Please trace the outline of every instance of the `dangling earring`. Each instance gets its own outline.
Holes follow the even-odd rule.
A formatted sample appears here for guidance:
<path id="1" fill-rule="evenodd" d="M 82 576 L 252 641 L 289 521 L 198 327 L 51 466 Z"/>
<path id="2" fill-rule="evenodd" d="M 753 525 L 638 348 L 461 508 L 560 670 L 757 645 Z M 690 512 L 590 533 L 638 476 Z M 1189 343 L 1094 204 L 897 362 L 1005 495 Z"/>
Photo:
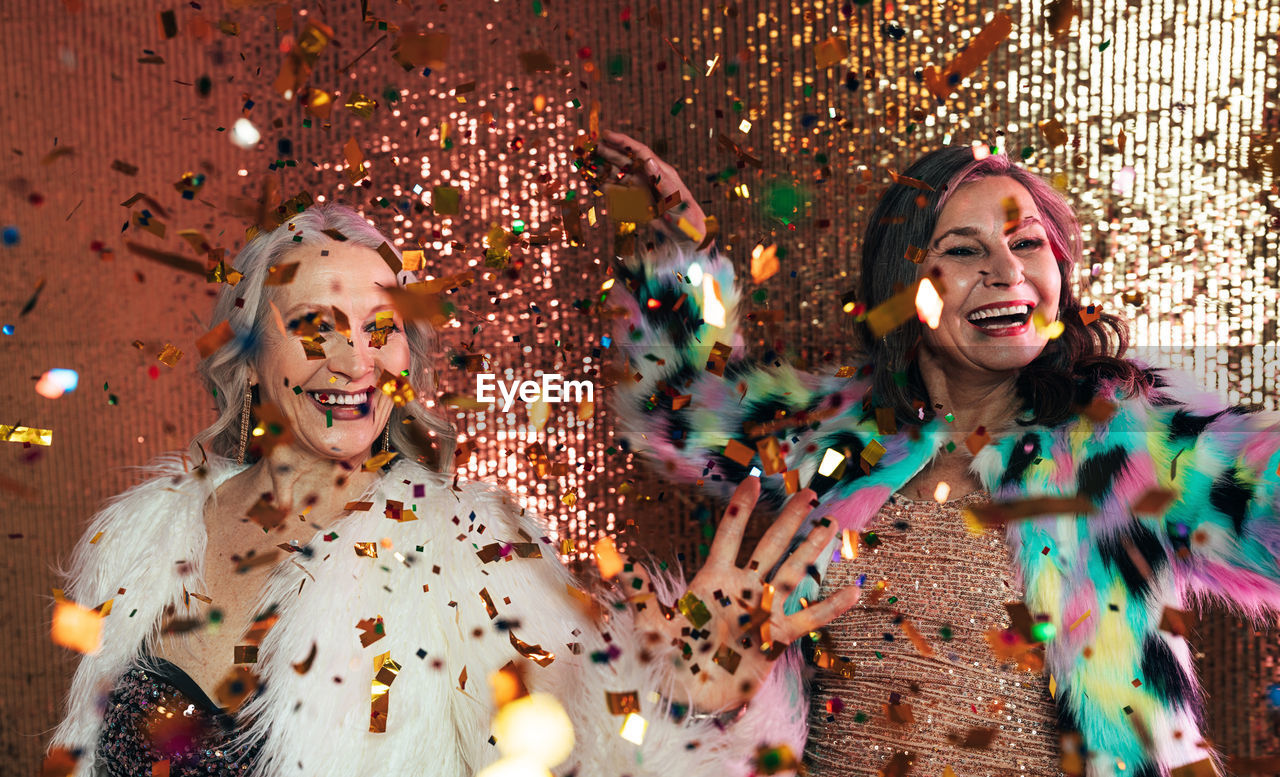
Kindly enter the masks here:
<path id="1" fill-rule="evenodd" d="M 385 453 L 390 451 L 390 436 L 391 434 L 390 421 L 389 419 L 384 431 L 382 442 L 382 452 Z"/>
<path id="2" fill-rule="evenodd" d="M 237 459 L 237 464 L 244 464 L 247 450 L 250 427 L 250 423 L 252 396 L 252 384 L 247 383 L 242 407 L 240 437 Z"/>

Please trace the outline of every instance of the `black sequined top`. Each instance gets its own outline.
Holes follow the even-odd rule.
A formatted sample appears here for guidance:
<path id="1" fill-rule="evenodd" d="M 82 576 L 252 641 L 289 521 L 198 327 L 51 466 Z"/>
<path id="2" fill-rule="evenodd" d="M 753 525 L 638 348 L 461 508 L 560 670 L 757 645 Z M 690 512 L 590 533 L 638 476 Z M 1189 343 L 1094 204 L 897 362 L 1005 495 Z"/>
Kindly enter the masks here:
<path id="1" fill-rule="evenodd" d="M 110 695 L 104 712 L 103 727 L 97 746 L 97 762 L 109 777 L 133 777 L 152 774 L 156 763 L 167 761 L 169 777 L 239 777 L 250 773 L 254 752 L 234 752 L 226 747 L 236 733 L 234 719 L 221 710 L 185 672 L 167 661 L 152 658 L 141 662 L 124 673 Z"/>

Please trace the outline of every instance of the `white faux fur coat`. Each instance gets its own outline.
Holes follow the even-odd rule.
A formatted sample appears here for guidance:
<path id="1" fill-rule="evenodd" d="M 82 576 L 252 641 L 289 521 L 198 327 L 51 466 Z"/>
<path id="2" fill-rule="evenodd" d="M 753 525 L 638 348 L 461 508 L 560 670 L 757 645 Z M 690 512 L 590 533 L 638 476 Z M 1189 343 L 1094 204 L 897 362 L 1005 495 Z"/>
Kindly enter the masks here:
<path id="1" fill-rule="evenodd" d="M 604 623 L 587 616 L 569 589 L 574 583 L 538 521 L 503 490 L 480 483 L 459 484 L 407 461 L 396 462 L 367 497 L 372 509 L 351 513 L 315 535 L 309 554 L 289 553 L 270 578 L 258 612 L 274 606 L 278 619 L 263 641 L 255 670 L 266 689 L 242 711 L 245 736 L 263 741 L 257 774 L 316 777 L 366 774 L 468 777 L 500 757 L 489 730 L 494 710 L 488 677 L 510 661 L 524 662 L 529 690 L 554 693 L 573 721 L 576 742 L 572 757 L 555 771 L 585 777 L 749 774 L 755 749 L 789 743 L 798 757 L 806 713 L 798 689 L 767 682 L 745 714 L 725 729 L 707 722 L 674 722 L 654 692 L 670 693 L 672 677 L 689 677 L 688 671 L 671 671 L 678 657 L 668 645 L 642 651 L 635 637 L 631 607 L 607 607 Z M 152 465 L 151 478 L 112 500 L 94 519 L 72 556 L 66 595 L 87 607 L 114 598 L 97 653 L 83 657 L 73 679 L 66 715 L 50 744 L 82 753 L 76 775 L 94 775 L 103 701 L 120 675 L 156 640 L 167 606 L 180 615 L 204 607 L 184 594 L 201 591 L 205 546 L 204 505 L 216 486 L 239 470 L 227 460 L 213 460 L 201 471 L 175 454 Z M 385 733 L 370 733 L 370 705 L 375 656 L 386 653 L 402 667 L 391 686 Z M 648 728 L 641 747 L 618 736 L 623 717 L 609 713 L 608 691 L 636 691 Z M 550 665 L 539 667 L 517 653 L 511 636 L 556 654 Z M 381 616 L 386 636 L 362 648 L 357 621 Z M 488 562 L 483 547 L 533 542 L 542 557 L 529 559 L 529 544 Z M 378 543 L 378 559 L 357 554 L 353 543 Z M 403 503 L 403 522 L 387 517 L 388 500 Z M 316 656 L 309 670 L 301 674 L 290 665 L 304 661 L 314 645 Z M 491 618 L 482 591 L 498 612 Z"/>

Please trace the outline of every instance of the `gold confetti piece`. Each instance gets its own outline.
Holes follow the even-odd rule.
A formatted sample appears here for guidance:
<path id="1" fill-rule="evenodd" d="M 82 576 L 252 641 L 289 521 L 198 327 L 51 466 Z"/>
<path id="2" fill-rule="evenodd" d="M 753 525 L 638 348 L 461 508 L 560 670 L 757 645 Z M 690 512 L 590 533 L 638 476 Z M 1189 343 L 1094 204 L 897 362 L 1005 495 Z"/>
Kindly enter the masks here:
<path id="1" fill-rule="evenodd" d="M 857 541 L 853 532 L 849 529 L 842 529 L 841 559 L 847 561 L 857 560 Z"/>
<path id="2" fill-rule="evenodd" d="M 605 691 L 606 699 L 610 713 L 614 715 L 623 715 L 640 712 L 640 706 L 638 696 L 638 691 Z"/>
<path id="3" fill-rule="evenodd" d="M 647 727 L 647 721 L 638 713 L 632 712 L 627 714 L 619 733 L 622 738 L 638 746 L 643 743 L 644 738 Z"/>
<path id="4" fill-rule="evenodd" d="M 1040 497 L 1008 502 L 994 502 L 984 505 L 973 506 L 965 509 L 966 518 L 970 518 L 981 528 L 1001 526 L 1011 521 L 1058 514 L 1075 515 L 1091 515 L 1096 509 L 1092 500 L 1087 497 Z"/>
<path id="5" fill-rule="evenodd" d="M 1039 121 L 1037 126 L 1045 140 L 1053 147 L 1061 146 L 1066 144 L 1068 140 L 1068 136 L 1061 124 L 1057 119 L 1052 118 Z"/>
<path id="6" fill-rule="evenodd" d="M 931 329 L 937 329 L 943 309 L 943 301 L 932 281 L 927 278 L 919 280 L 917 285 L 918 289 L 914 301 L 917 317 Z"/>
<path id="7" fill-rule="evenodd" d="M 654 219 L 657 215 L 653 198 L 649 190 L 644 187 L 606 184 L 602 187 L 605 198 L 605 204 L 610 217 L 616 222 L 627 222 L 646 224 Z"/>
<path id="8" fill-rule="evenodd" d="M 717 341 L 713 346 L 711 353 L 708 358 L 706 369 L 713 374 L 723 377 L 724 371 L 732 354 L 732 347 L 726 344 Z"/>
<path id="9" fill-rule="evenodd" d="M 899 174 L 892 170 L 887 171 L 891 179 L 894 183 L 929 192 L 935 191 L 932 186 L 920 180 L 914 178 Z"/>
<path id="10" fill-rule="evenodd" d="M 299 662 L 295 663 L 291 663 L 291 666 L 296 673 L 300 675 L 304 675 L 309 671 L 313 664 L 317 653 L 317 646 L 314 640 L 306 658 Z"/>
<path id="11" fill-rule="evenodd" d="M 1054 339 L 1061 335 L 1065 330 L 1064 324 L 1060 320 L 1049 321 L 1042 310 L 1037 309 L 1032 316 L 1032 322 L 1036 332 L 1049 339 Z"/>
<path id="12" fill-rule="evenodd" d="M 403 269 L 403 263 L 393 247 L 385 241 L 378 247 L 377 251 L 393 272 L 398 273 Z"/>
<path id="13" fill-rule="evenodd" d="M 730 674 L 735 674 L 741 660 L 741 654 L 731 648 L 727 645 L 722 644 L 717 650 L 713 657 L 713 661 L 724 669 Z"/>
<path id="14" fill-rule="evenodd" d="M 919 283 L 917 282 L 890 297 L 866 313 L 866 322 L 874 337 L 882 337 L 918 315 L 915 299 L 918 292 Z"/>
<path id="15" fill-rule="evenodd" d="M 1087 619 L 1091 616 L 1091 608 L 1079 616 L 1068 628 L 1068 632 L 1072 632 Z"/>
<path id="16" fill-rule="evenodd" d="M 753 283 L 760 284 L 780 271 L 780 264 L 776 254 L 776 245 L 769 245 L 759 244 L 753 249 L 751 257 L 751 275 Z"/>
<path id="17" fill-rule="evenodd" d="M 264 497 L 260 496 L 247 512 L 246 515 L 265 530 L 269 531 L 276 527 L 287 515 L 285 511 L 273 505 Z"/>
<path id="18" fill-rule="evenodd" d="M 942 774 L 942 777 L 957 777 L 955 772 L 950 765 L 946 765 Z"/>
<path id="19" fill-rule="evenodd" d="M 927 66 L 924 71 L 924 81 L 928 89 L 940 100 L 945 100 L 962 79 L 974 72 L 1009 35 L 1012 30 L 1012 18 L 1004 13 L 997 13 L 992 19 L 952 60 L 945 69 L 940 70 L 935 66 Z"/>
<path id="20" fill-rule="evenodd" d="M 360 640 L 363 647 L 367 647 L 386 636 L 385 627 L 382 616 L 378 615 L 373 618 L 362 619 L 356 624 L 356 628 L 361 631 Z"/>
<path id="21" fill-rule="evenodd" d="M 989 749 L 996 734 L 996 729 L 977 727 L 970 727 L 963 738 L 956 737 L 955 740 L 959 747 L 967 749 L 975 749 L 982 750 Z"/>
<path id="22" fill-rule="evenodd" d="M 846 40 L 838 36 L 832 36 L 814 45 L 814 53 L 816 65 L 819 69 L 824 69 L 844 62 L 849 52 L 849 47 Z"/>
<path id="23" fill-rule="evenodd" d="M 786 469 L 778 438 L 771 436 L 760 440 L 757 444 L 757 452 L 760 458 L 764 475 L 774 475 Z"/>
<path id="24" fill-rule="evenodd" d="M 976 455 L 991 442 L 992 438 L 987 432 L 984 426 L 978 426 L 966 439 L 966 446 L 972 455 Z"/>
<path id="25" fill-rule="evenodd" d="M 299 262 L 290 262 L 268 268 L 268 274 L 264 281 L 264 286 L 280 286 L 287 285 L 293 282 L 300 264 Z"/>
<path id="26" fill-rule="evenodd" d="M 593 550 L 601 576 L 606 580 L 611 579 L 623 571 L 624 562 L 617 550 L 612 537 L 603 536 L 595 544 Z"/>
<path id="27" fill-rule="evenodd" d="M 825 451 L 818 468 L 818 474 L 827 477 L 839 478 L 837 470 L 845 463 L 846 457 L 844 453 L 831 448 Z"/>
<path id="28" fill-rule="evenodd" d="M 355 552 L 358 557 L 378 558 L 377 542 L 358 542 L 353 544 Z"/>
<path id="29" fill-rule="evenodd" d="M 85 608 L 66 599 L 57 602 L 53 618 L 51 637 L 55 644 L 85 654 L 95 653 L 100 646 L 103 615 L 96 611 Z"/>
<path id="30" fill-rule="evenodd" d="M 162 350 L 157 357 L 160 362 L 171 368 L 182 358 L 183 352 L 170 343 L 166 343 Z"/>
<path id="31" fill-rule="evenodd" d="M 542 648 L 539 644 L 530 645 L 517 638 L 514 631 L 509 631 L 509 640 L 514 649 L 521 655 L 533 661 L 540 666 L 545 667 L 555 660 L 555 654 Z M 570 591 L 575 590 L 570 587 Z"/>
<path id="32" fill-rule="evenodd" d="M 396 457 L 398 453 L 394 451 L 385 451 L 371 457 L 364 462 L 362 469 L 368 472 L 374 472 L 380 469 Z"/>
<path id="33" fill-rule="evenodd" d="M 364 164 L 365 158 L 357 140 L 353 136 L 344 147 L 344 155 L 348 165 L 346 173 L 349 180 L 353 185 L 366 177 L 367 169 Z"/>
<path id="34" fill-rule="evenodd" d="M 244 638 L 246 642 L 254 644 L 260 644 L 270 630 L 278 620 L 279 614 L 272 612 L 268 612 L 257 616 L 250 628 L 246 633 Z"/>
<path id="35" fill-rule="evenodd" d="M 484 603 L 487 614 L 491 620 L 497 617 L 498 613 L 497 609 L 487 588 L 482 588 L 479 592 L 480 597 Z"/>
<path id="36" fill-rule="evenodd" d="M 710 620 L 711 615 L 705 603 L 690 590 L 677 601 L 677 608 L 694 627 L 699 629 Z"/>
<path id="37" fill-rule="evenodd" d="M 94 536 L 88 543 L 92 545 L 97 543 L 104 535 L 105 531 L 98 531 Z"/>
<path id="38" fill-rule="evenodd" d="M 361 501 L 353 501 L 345 504 L 343 509 L 347 511 L 361 512 L 370 510 L 373 506 L 373 502 Z"/>
<path id="39" fill-rule="evenodd" d="M 458 679 L 459 689 L 465 692 L 465 688 L 468 677 L 467 676 L 467 669 L 465 665 L 459 675 Z"/>
<path id="40" fill-rule="evenodd" d="M 436 215 L 458 215 L 460 211 L 460 201 L 461 189 L 450 186 L 443 185 L 433 187 L 431 206 Z"/>
<path id="41" fill-rule="evenodd" d="M 749 466 L 756 454 L 756 451 L 736 440 L 731 439 L 727 444 L 723 453 L 725 457 L 745 467 Z"/>
<path id="42" fill-rule="evenodd" d="M 797 493 L 799 489 L 799 472 L 795 470 L 790 470 L 784 473 L 784 482 L 785 492 L 789 495 Z"/>
<path id="43" fill-rule="evenodd" d="M 373 661 L 375 676 L 371 683 L 371 707 L 369 732 L 374 733 L 385 733 L 389 710 L 389 689 L 402 667 L 390 657 L 390 652 L 386 652 L 375 657 Z M 461 681 L 465 686 L 465 667 Z"/>
<path id="44" fill-rule="evenodd" d="M 1219 777 L 1219 773 L 1216 768 L 1211 759 L 1206 758 L 1196 762 L 1174 768 L 1170 772 L 1170 777 Z"/>
<path id="45" fill-rule="evenodd" d="M 224 320 L 216 326 L 197 339 L 196 343 L 198 351 L 202 359 L 208 358 L 233 339 L 235 335 L 228 321 Z"/>
<path id="46" fill-rule="evenodd" d="M 911 705 L 903 702 L 897 703 L 886 703 L 882 705 L 883 711 L 889 723 L 901 726 L 914 725 L 914 718 Z"/>
<path id="47" fill-rule="evenodd" d="M 1157 487 L 1146 490 L 1132 506 L 1132 511 L 1135 515 L 1157 517 L 1164 515 L 1177 496 L 1177 492 Z"/>
<path id="48" fill-rule="evenodd" d="M 911 245 L 909 244 L 905 253 L 905 258 L 916 264 L 921 264 L 927 256 L 927 249 Z"/>
<path id="49" fill-rule="evenodd" d="M 910 641 L 920 655 L 925 658 L 929 658 L 934 656 L 934 651 L 920 632 L 910 621 L 904 618 L 901 624 L 903 630 Z"/>
<path id="50" fill-rule="evenodd" d="M 1092 304 L 1079 311 L 1079 316 L 1082 322 L 1086 326 L 1088 326 L 1095 322 L 1100 316 L 1100 312 L 1098 308 Z"/>
<path id="51" fill-rule="evenodd" d="M 51 446 L 53 430 L 11 425 L 0 425 L 0 439 L 7 442 L 33 444 L 45 446 Z"/>
<path id="52" fill-rule="evenodd" d="M 357 92 L 348 97 L 344 105 L 351 113 L 364 119 L 371 119 L 378 104 L 377 100 L 366 96 L 362 93 Z"/>
<path id="53" fill-rule="evenodd" d="M 163 759 L 165 760 L 156 761 L 152 763 L 151 777 L 170 777 L 171 771 L 171 763 L 169 759 Z"/>
<path id="54" fill-rule="evenodd" d="M 1194 612 L 1164 606 L 1159 626 L 1160 630 L 1185 638 L 1190 636 L 1192 631 L 1199 625 L 1198 615 Z"/>
<path id="55" fill-rule="evenodd" d="M 259 646 L 255 645 L 235 645 L 233 651 L 234 655 L 233 664 L 248 664 L 257 663 Z"/>
<path id="56" fill-rule="evenodd" d="M 63 748 L 53 748 L 43 760 L 39 777 L 73 777 L 78 756 L 70 750 Z"/>
<path id="57" fill-rule="evenodd" d="M 247 667 L 232 667 L 215 690 L 215 698 L 221 707 L 228 712 L 235 712 L 243 702 L 251 696 L 258 686 L 258 677 Z"/>
<path id="58" fill-rule="evenodd" d="M 1003 231 L 1005 235 L 1009 235 L 1019 227 L 1021 222 L 1021 215 L 1020 208 L 1016 199 L 1012 197 L 1007 197 L 1002 200 L 1002 205 L 1005 212 L 1005 220 Z"/>
<path id="59" fill-rule="evenodd" d="M 422 269 L 425 263 L 423 250 L 412 249 L 402 251 L 401 258 L 402 264 L 405 271 L 415 272 Z"/>
<path id="60" fill-rule="evenodd" d="M 140 212 L 136 211 L 131 214 L 131 222 L 134 227 L 150 233 L 162 239 L 166 236 L 167 229 L 165 224 L 154 216 L 148 216 Z"/>
<path id="61" fill-rule="evenodd" d="M 861 459 L 869 466 L 874 467 L 886 452 L 884 446 L 877 440 L 872 439 L 863 449 L 861 455 Z"/>
<path id="62" fill-rule="evenodd" d="M 1057 687 L 1056 678 L 1050 674 L 1049 685 L 1049 691 L 1052 698 L 1056 699 L 1056 693 Z"/>

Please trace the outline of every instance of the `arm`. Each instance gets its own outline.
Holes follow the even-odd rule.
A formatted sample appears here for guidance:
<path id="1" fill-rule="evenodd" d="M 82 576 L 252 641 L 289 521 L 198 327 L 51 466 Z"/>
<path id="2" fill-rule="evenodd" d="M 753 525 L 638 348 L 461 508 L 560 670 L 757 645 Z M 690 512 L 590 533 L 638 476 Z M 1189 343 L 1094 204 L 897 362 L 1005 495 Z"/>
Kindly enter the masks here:
<path id="1" fill-rule="evenodd" d="M 1267 610 L 1280 610 L 1280 415 L 1237 408 L 1212 410 L 1203 406 L 1177 406 L 1161 413 L 1166 423 L 1164 477 L 1177 497 L 1163 518 L 1174 552 L 1174 568 L 1184 588 L 1194 594 L 1218 597 L 1242 612 L 1260 619 Z"/>
<path id="2" fill-rule="evenodd" d="M 539 558 L 527 556 L 487 564 L 488 589 L 497 617 L 508 624 L 525 648 L 513 641 L 512 659 L 526 667 L 524 679 L 531 692 L 549 692 L 561 702 L 572 720 L 577 747 L 560 771 L 599 775 L 707 775 L 746 774 L 747 760 L 760 747 L 787 745 L 798 759 L 802 742 L 805 710 L 797 691 L 760 650 L 759 634 L 745 647 L 735 637 L 746 610 L 738 603 L 716 601 L 715 590 L 759 601 L 760 576 L 734 562 L 756 489 L 753 480 L 738 490 L 707 564 L 689 586 L 706 606 L 708 619 L 690 634 L 690 622 L 677 612 L 667 621 L 651 592 L 656 588 L 684 592 L 683 581 L 668 578 L 652 581 L 638 567 L 617 577 L 618 585 L 596 600 L 580 592 L 550 548 Z M 772 566 L 776 557 L 787 559 L 773 581 L 781 592 L 793 586 L 834 533 L 834 526 L 820 527 L 795 554 L 786 555 L 787 545 L 810 510 L 811 492 L 788 507 L 752 555 L 760 567 Z M 857 600 L 854 588 L 794 616 L 766 612 L 770 638 L 783 644 L 823 624 Z M 715 710 L 731 707 L 752 696 L 765 677 L 764 689 L 735 722 L 723 728 L 696 716 L 673 718 L 666 699 Z M 505 532 L 538 538 L 542 530 L 530 515 L 518 516 L 505 500 L 493 493 L 478 514 L 506 513 Z M 648 725 L 639 747 L 618 734 L 625 717 L 617 706 L 623 693 Z M 466 749 L 474 766 L 495 754 L 482 736 L 471 735 Z M 725 669 L 727 659 L 713 661 L 713 652 L 731 645 L 738 649 L 733 673 Z M 461 617 L 485 619 L 482 608 Z"/>
<path id="3" fill-rule="evenodd" d="M 93 518 L 60 575 L 65 581 L 65 599 L 88 608 L 97 608 L 111 600 L 111 611 L 102 619 L 99 649 L 80 658 L 67 696 L 66 714 L 52 735 L 50 748 L 63 748 L 80 753 L 76 774 L 92 774 L 101 723 L 101 703 L 146 641 L 154 638 L 166 606 L 173 606 L 183 613 L 181 572 L 173 561 L 192 558 L 191 533 L 180 529 L 189 523 L 180 518 L 187 499 L 177 485 L 184 468 L 180 457 L 161 460 L 147 470 L 151 477 L 110 500 Z"/>

